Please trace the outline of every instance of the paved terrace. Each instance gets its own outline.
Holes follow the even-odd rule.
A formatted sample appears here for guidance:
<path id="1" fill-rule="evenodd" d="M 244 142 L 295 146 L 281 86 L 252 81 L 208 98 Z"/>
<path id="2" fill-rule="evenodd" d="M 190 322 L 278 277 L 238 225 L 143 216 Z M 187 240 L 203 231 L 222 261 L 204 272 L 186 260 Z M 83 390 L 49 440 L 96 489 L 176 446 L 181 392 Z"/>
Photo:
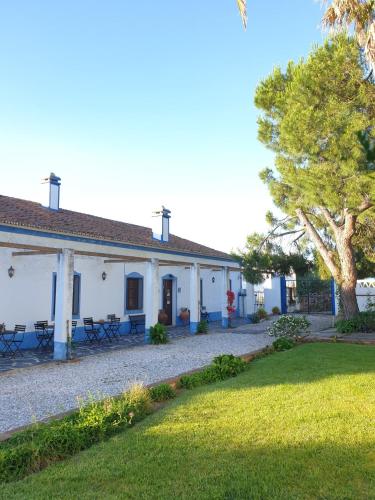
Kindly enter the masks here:
<path id="1" fill-rule="evenodd" d="M 135 382 L 151 384 L 209 364 L 215 356 L 225 353 L 244 354 L 257 350 L 269 344 L 271 340 L 265 331 L 272 319 L 258 324 L 242 324 L 236 328 L 223 331 L 218 325 L 210 324 L 210 334 L 192 336 L 187 333 L 187 329 L 175 329 L 171 336 L 171 342 L 165 345 L 146 345 L 108 346 L 107 350 L 100 352 L 101 346 L 94 348 L 94 352 L 71 362 L 43 362 L 27 368 L 14 369 L 0 373 L 0 432 L 13 429 L 77 407 L 77 397 L 86 398 L 90 394 L 98 398 L 108 395 L 116 395 L 127 389 Z M 332 317 L 312 317 L 313 325 L 312 330 L 317 331 L 332 326 Z"/>

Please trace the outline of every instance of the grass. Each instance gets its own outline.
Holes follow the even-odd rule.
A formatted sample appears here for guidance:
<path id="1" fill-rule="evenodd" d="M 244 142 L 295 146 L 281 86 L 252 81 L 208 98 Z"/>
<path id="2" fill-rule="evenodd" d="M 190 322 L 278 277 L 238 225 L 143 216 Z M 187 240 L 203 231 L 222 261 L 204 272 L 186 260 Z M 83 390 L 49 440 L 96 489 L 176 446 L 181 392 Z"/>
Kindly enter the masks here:
<path id="1" fill-rule="evenodd" d="M 147 499 L 191 498 L 198 499 L 375 499 L 375 347 L 369 346 L 334 344 L 307 344 L 300 347 L 255 361 L 248 370 L 236 378 L 187 392 L 136 426 L 68 460 L 18 482 L 1 486 L 0 499 L 106 498 Z"/>

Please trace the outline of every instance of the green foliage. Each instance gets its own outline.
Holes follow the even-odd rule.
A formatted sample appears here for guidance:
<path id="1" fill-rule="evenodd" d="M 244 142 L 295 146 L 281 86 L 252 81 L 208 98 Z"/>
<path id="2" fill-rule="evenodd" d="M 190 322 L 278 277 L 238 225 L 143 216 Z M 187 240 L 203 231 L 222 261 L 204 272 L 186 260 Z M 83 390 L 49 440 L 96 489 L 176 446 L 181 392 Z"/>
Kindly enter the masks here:
<path id="1" fill-rule="evenodd" d="M 62 419 L 45 424 L 37 424 L 31 428 L 17 433 L 8 440 L 0 443 L 0 482 L 6 482 L 16 480 L 41 469 L 50 463 L 66 458 L 110 436 L 119 430 L 130 426 L 136 421 L 142 418 L 150 412 L 150 398 L 149 391 L 141 386 L 135 386 L 118 398 L 108 397 L 102 401 L 96 401 L 91 397 L 88 404 L 82 405 L 78 411 Z"/>
<path id="2" fill-rule="evenodd" d="M 167 329 L 164 324 L 158 323 L 156 324 L 150 328 L 150 340 L 152 344 L 165 344 L 169 342 Z"/>
<path id="3" fill-rule="evenodd" d="M 15 483 L 0 485 L 2 500 L 87 499 L 221 499 L 289 500 L 294 499 L 357 500 L 374 499 L 374 435 L 372 421 L 375 397 L 375 350 L 372 346 L 324 343 L 310 343 L 250 364 L 251 368 L 237 377 L 184 394 L 162 411 L 156 412 L 143 422 L 141 427 L 127 430 L 79 455 L 76 459 L 66 461 Z"/>
<path id="4" fill-rule="evenodd" d="M 279 307 L 276 306 L 272 308 L 272 314 L 277 315 L 279 315 L 281 312 L 279 308 Z"/>
<path id="5" fill-rule="evenodd" d="M 176 392 L 170 385 L 166 383 L 163 383 L 153 387 L 149 389 L 151 400 L 159 402 L 164 401 L 175 398 L 176 396 Z"/>
<path id="6" fill-rule="evenodd" d="M 283 315 L 277 320 L 267 329 L 267 333 L 271 336 L 278 337 L 289 337 L 296 338 L 307 332 L 310 325 L 310 322 L 303 316 Z"/>
<path id="7" fill-rule="evenodd" d="M 214 358 L 213 362 L 207 367 L 202 370 L 189 375 L 185 375 L 180 378 L 180 387 L 187 389 L 191 389 L 195 387 L 212 383 L 232 377 L 236 376 L 243 371 L 244 371 L 247 365 L 242 359 L 231 354 L 226 354 Z"/>
<path id="8" fill-rule="evenodd" d="M 364 333 L 375 332 L 375 311 L 368 310 L 360 313 L 348 320 L 343 319 L 336 322 L 335 326 L 338 332 L 344 334 L 349 333 L 360 332 Z"/>
<path id="9" fill-rule="evenodd" d="M 268 316 L 268 315 L 265 309 L 261 307 L 257 310 L 257 312 L 256 313 L 259 319 L 262 320 L 267 318 Z"/>
<path id="10" fill-rule="evenodd" d="M 299 252 L 285 252 L 281 245 L 276 243 L 265 234 L 253 233 L 246 238 L 247 240 L 245 250 L 234 255 L 241 264 L 244 270 L 244 276 L 247 282 L 255 284 L 261 284 L 264 280 L 264 275 L 272 275 L 276 274 L 284 275 L 288 275 L 293 272 L 300 275 L 304 275 L 309 270 L 311 265 L 306 255 Z M 270 222 L 276 220 L 270 211 L 267 215 Z"/>
<path id="11" fill-rule="evenodd" d="M 345 259 L 345 253 L 350 247 L 351 237 L 354 247 L 354 252 L 359 258 L 359 271 L 364 266 L 368 272 L 368 262 L 373 262 L 374 251 L 372 226 L 375 216 L 373 206 L 375 194 L 373 147 L 375 136 L 375 85 L 364 77 L 364 70 L 357 43 L 342 34 L 313 50 L 308 59 L 297 63 L 290 62 L 284 72 L 279 67 L 260 84 L 256 91 L 255 104 L 263 113 L 258 122 L 258 138 L 276 154 L 275 162 L 276 172 L 267 169 L 261 173 L 261 178 L 268 186 L 275 205 L 288 216 L 294 230 L 307 230 L 310 240 L 314 234 L 314 245 L 338 283 L 348 280 L 352 270 Z M 354 226 L 350 237 L 346 239 L 344 247 L 337 244 L 337 239 L 348 226 L 354 220 Z M 276 221 L 269 220 L 273 223 L 272 238 L 278 235 Z M 318 245 L 317 233 L 321 240 Z"/>
<path id="12" fill-rule="evenodd" d="M 288 350 L 294 347 L 295 346 L 295 342 L 293 338 L 287 337 L 282 336 L 278 338 L 272 343 L 273 348 L 277 351 L 283 351 Z"/>
<path id="13" fill-rule="evenodd" d="M 201 334 L 205 334 L 208 333 L 209 325 L 207 320 L 202 320 L 198 323 L 197 332 Z"/>
<path id="14" fill-rule="evenodd" d="M 253 313 L 253 314 L 248 315 L 249 320 L 251 323 L 255 323 L 256 324 L 260 322 L 260 319 L 257 313 Z"/>

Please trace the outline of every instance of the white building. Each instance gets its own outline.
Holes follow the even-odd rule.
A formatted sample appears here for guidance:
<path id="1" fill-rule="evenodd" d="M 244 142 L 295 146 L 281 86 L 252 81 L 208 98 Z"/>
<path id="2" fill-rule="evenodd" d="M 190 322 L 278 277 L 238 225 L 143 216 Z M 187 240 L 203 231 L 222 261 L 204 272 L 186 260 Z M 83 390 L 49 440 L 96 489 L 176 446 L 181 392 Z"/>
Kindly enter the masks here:
<path id="1" fill-rule="evenodd" d="M 2 279 L 2 289 L 0 307 L 0 322 L 11 328 L 16 324 L 25 324 L 27 330 L 23 347 L 33 347 L 36 343 L 34 323 L 43 319 L 55 323 L 54 344 L 54 359 L 65 359 L 67 355 L 67 344 L 72 318 L 78 321 L 77 338 L 83 338 L 82 320 L 86 317 L 101 319 L 112 313 L 121 318 L 121 332 L 125 334 L 130 330 L 129 314 L 145 314 L 146 339 L 151 326 L 157 323 L 159 310 L 164 309 L 168 316 L 167 324 L 178 325 L 180 308 L 190 309 L 190 328 L 192 333 L 196 332 L 202 305 L 206 308 L 211 320 L 221 320 L 224 327 L 228 324 L 226 293 L 230 287 L 238 296 L 241 286 L 239 265 L 227 254 L 181 238 L 169 233 L 170 213 L 164 209 L 161 213 L 162 236 L 156 237 L 149 228 L 101 218 L 60 208 L 60 179 L 53 174 L 48 178 L 50 190 L 49 206 L 45 207 L 38 203 L 0 195 L 0 267 Z"/>

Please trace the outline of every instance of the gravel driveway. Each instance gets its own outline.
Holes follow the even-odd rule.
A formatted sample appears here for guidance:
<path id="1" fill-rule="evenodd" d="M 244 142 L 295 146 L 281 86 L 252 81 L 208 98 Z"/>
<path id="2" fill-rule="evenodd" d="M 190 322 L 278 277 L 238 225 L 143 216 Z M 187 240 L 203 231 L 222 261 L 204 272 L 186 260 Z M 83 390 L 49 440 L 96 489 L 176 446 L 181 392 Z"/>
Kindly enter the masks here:
<path id="1" fill-rule="evenodd" d="M 190 337 L 174 340 L 166 345 L 154 346 L 148 345 L 125 349 L 82 358 L 79 363 L 57 364 L 48 364 L 7 372 L 0 376 L 0 433 L 77 407 L 77 397 L 86 397 L 90 393 L 97 397 L 118 394 L 135 382 L 141 382 L 148 384 L 176 376 L 187 371 L 209 364 L 214 356 L 224 353 L 243 354 L 259 349 L 270 343 L 270 337 L 258 330 L 264 330 L 267 325 L 263 324 L 261 329 L 259 325 L 246 325 L 246 333 L 243 326 L 237 333 L 224 332 L 213 332 L 207 335 Z"/>

